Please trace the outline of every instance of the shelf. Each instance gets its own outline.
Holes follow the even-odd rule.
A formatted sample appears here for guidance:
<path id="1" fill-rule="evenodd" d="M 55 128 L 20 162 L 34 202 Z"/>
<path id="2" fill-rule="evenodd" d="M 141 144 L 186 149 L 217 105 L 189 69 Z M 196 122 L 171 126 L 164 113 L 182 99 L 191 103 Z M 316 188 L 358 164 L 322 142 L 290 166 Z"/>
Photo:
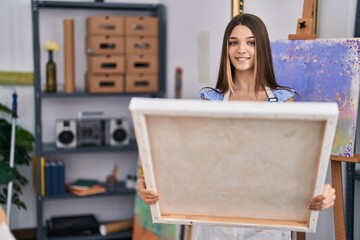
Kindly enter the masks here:
<path id="1" fill-rule="evenodd" d="M 99 234 L 90 235 L 74 236 L 47 236 L 46 240 L 47 239 L 56 240 L 90 240 L 115 239 L 131 240 L 132 234 L 132 230 L 128 230 L 117 233 L 111 234 L 107 236 L 102 236 Z"/>
<path id="2" fill-rule="evenodd" d="M 153 4 L 139 4 L 119 3 L 97 2 L 76 2 L 70 1 L 72 2 L 62 1 L 35 1 L 35 6 L 39 8 L 58 8 L 81 9 L 101 10 L 108 9 L 113 10 L 136 11 L 156 11 L 157 9 L 157 5 Z"/>
<path id="3" fill-rule="evenodd" d="M 113 188 L 109 188 L 106 183 L 101 183 L 101 185 L 105 187 L 107 190 L 106 192 L 102 193 L 85 196 L 80 197 L 75 195 L 71 193 L 66 193 L 62 195 L 49 196 L 43 197 L 43 200 L 50 200 L 69 199 L 88 198 L 105 197 L 110 196 L 129 195 L 134 195 L 135 193 L 135 189 L 126 188 L 125 182 L 123 181 L 118 181 Z"/>
<path id="4" fill-rule="evenodd" d="M 41 93 L 41 97 L 46 98 L 67 98 L 71 97 L 76 98 L 98 97 L 156 97 L 158 93 L 91 93 L 80 91 L 73 93 L 58 92 L 56 93 L 49 93 L 43 92 Z"/>
<path id="5" fill-rule="evenodd" d="M 135 140 L 131 140 L 130 144 L 129 145 L 119 146 L 85 146 L 73 148 L 70 148 L 60 149 L 56 147 L 55 143 L 44 143 L 43 146 L 42 153 L 43 155 L 58 154 L 65 154 L 84 153 L 88 153 L 107 152 L 111 152 L 132 151 L 137 151 L 137 145 Z"/>

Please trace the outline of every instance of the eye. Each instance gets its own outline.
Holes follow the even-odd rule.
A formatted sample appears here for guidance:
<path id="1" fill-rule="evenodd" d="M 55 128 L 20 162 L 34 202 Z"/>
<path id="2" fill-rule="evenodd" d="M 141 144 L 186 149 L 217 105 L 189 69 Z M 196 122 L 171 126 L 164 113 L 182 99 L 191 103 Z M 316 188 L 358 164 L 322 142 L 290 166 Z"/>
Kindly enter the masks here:
<path id="1" fill-rule="evenodd" d="M 239 43 L 237 41 L 229 41 L 229 46 L 235 46 Z"/>
<path id="2" fill-rule="evenodd" d="M 255 41 L 248 41 L 247 44 L 250 45 L 255 45 Z"/>

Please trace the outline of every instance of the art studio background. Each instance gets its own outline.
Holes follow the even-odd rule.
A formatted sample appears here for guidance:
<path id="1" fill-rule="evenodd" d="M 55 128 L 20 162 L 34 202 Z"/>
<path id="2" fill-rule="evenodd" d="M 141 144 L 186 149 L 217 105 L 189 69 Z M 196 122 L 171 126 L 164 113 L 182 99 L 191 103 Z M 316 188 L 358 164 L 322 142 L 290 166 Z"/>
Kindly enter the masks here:
<path id="1" fill-rule="evenodd" d="M 203 0 L 145 0 L 130 2 L 143 3 L 159 3 L 164 4 L 166 11 L 166 97 L 173 98 L 176 94 L 176 68 L 182 68 L 182 98 L 197 99 L 199 91 L 202 87 L 215 85 L 220 57 L 221 46 L 224 29 L 230 18 L 231 12 L 231 1 Z M 0 71 L 33 71 L 33 56 L 31 11 L 30 0 L 14 0 L 0 2 L 0 29 L 2 33 L 0 40 Z M 287 39 L 289 34 L 296 32 L 296 21 L 302 14 L 303 0 L 288 1 L 284 0 L 275 0 L 271 1 L 261 0 L 245 1 L 245 12 L 253 13 L 263 19 L 267 26 L 271 40 Z M 101 154 L 95 154 L 71 155 L 67 156 L 67 178 L 71 180 L 81 177 L 91 177 L 103 179 L 112 171 L 115 162 L 120 164 L 119 179 L 125 180 L 128 173 L 135 173 L 137 166 L 137 153 L 107 153 L 105 157 Z M 344 0 L 340 2 L 335 0 L 318 0 L 318 38 L 350 38 L 354 37 L 355 19 L 357 4 L 357 0 Z M 134 211 L 134 197 L 123 197 L 87 199 L 83 201 L 70 200 L 62 201 L 52 201 L 47 203 L 44 210 L 44 219 L 54 215 L 59 215 L 63 212 L 82 213 L 90 205 L 102 207 L 93 210 L 100 219 L 117 219 L 121 211 L 121 218 L 131 218 Z M 11 95 L 15 86 L 18 96 L 19 124 L 34 133 L 35 122 L 34 91 L 33 86 L 7 85 L 0 85 L 0 102 L 11 107 Z M 27 206 L 27 210 L 19 210 L 13 207 L 10 227 L 14 229 L 36 228 L 36 196 L 33 190 L 32 183 L 33 176 L 31 167 L 22 167 L 21 170 L 28 179 L 30 184 L 25 187 L 23 198 Z M 109 98 L 104 101 L 91 99 L 80 100 L 84 110 L 91 110 L 95 107 L 104 112 L 105 116 L 122 116 L 130 118 L 130 114 L 127 109 L 130 97 L 125 97 L 118 102 L 116 98 L 108 105 Z M 317 230 L 315 234 L 307 234 L 307 240 L 334 240 L 333 214 L 331 209 L 320 214 Z M 65 100 L 54 109 L 51 104 L 56 100 L 50 100 L 44 107 L 49 117 L 58 115 L 60 109 L 64 118 L 73 118 L 76 110 L 70 110 L 71 100 Z M 355 204 L 355 227 L 359 222 L 360 208 Z M 55 60 L 58 64 L 58 73 L 63 72 L 63 65 L 55 52 Z M 355 184 L 355 203 L 359 200 L 359 183 Z M 54 133 L 43 134 L 44 141 L 54 138 Z M 360 230 L 355 228 L 354 239 L 360 239 Z M 81 171 L 84 160 L 88 160 L 88 167 Z M 112 0 L 112 2 L 128 3 L 130 1 Z M 76 62 L 77 66 L 86 65 L 86 62 Z M 48 32 L 45 36 L 51 36 L 52 32 Z"/>

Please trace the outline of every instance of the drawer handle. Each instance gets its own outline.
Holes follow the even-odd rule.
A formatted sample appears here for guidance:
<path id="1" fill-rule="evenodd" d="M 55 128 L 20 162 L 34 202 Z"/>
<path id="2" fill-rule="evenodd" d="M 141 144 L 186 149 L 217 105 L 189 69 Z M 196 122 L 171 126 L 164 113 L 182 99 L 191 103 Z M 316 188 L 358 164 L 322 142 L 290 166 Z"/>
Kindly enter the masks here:
<path id="1" fill-rule="evenodd" d="M 114 43 L 100 43 L 100 49 L 115 49 L 116 48 L 116 44 Z"/>
<path id="2" fill-rule="evenodd" d="M 138 43 L 134 44 L 134 48 L 137 49 L 146 50 L 144 49 L 149 49 L 150 48 L 150 44 L 149 43 L 145 43 L 141 44 Z"/>
<path id="3" fill-rule="evenodd" d="M 110 30 L 114 30 L 116 28 L 115 25 L 111 24 L 101 24 L 100 27 L 101 29 Z"/>
<path id="4" fill-rule="evenodd" d="M 111 87 L 115 86 L 115 82 L 113 81 L 101 81 L 99 84 L 100 87 Z"/>
<path id="5" fill-rule="evenodd" d="M 149 86 L 149 81 L 145 80 L 139 80 L 134 82 L 136 83 L 133 85 L 138 86 Z"/>
<path id="6" fill-rule="evenodd" d="M 101 68 L 116 68 L 117 64 L 115 63 L 102 63 L 101 66 Z"/>
<path id="7" fill-rule="evenodd" d="M 133 24 L 132 27 L 134 30 L 145 30 L 147 28 L 146 25 L 138 24 Z"/>
<path id="8" fill-rule="evenodd" d="M 147 62 L 136 62 L 135 64 L 134 62 L 134 67 L 139 68 L 146 68 L 150 66 L 151 65 Z"/>

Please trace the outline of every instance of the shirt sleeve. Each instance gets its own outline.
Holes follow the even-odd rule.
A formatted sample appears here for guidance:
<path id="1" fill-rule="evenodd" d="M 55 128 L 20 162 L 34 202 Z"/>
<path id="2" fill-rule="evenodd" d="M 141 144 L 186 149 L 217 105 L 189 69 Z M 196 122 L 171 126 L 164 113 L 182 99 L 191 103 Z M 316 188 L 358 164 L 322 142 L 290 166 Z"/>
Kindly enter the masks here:
<path id="1" fill-rule="evenodd" d="M 289 89 L 290 90 L 284 89 L 278 89 L 273 92 L 274 96 L 278 99 L 278 102 L 285 102 L 289 100 L 289 99 L 294 97 L 295 95 L 295 90 Z"/>
<path id="2" fill-rule="evenodd" d="M 206 89 L 202 89 L 200 92 L 200 98 L 203 100 L 218 101 L 222 101 L 224 97 L 223 96 L 222 94 L 214 89 L 209 89 L 210 88 Z"/>

